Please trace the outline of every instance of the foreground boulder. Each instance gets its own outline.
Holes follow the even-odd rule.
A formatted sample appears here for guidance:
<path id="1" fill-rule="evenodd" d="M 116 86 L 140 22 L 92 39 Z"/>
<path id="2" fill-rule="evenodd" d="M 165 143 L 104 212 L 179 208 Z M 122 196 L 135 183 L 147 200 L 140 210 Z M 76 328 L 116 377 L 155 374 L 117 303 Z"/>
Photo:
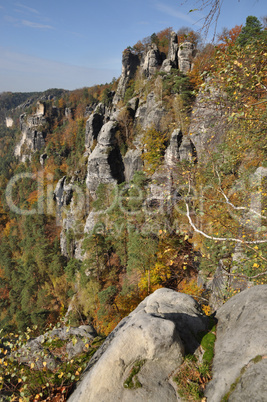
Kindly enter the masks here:
<path id="1" fill-rule="evenodd" d="M 182 369 L 185 355 L 194 355 L 200 364 L 204 359 L 203 350 L 205 344 L 200 341 L 207 330 L 207 317 L 202 314 L 196 301 L 190 296 L 167 289 L 159 289 L 147 298 L 127 317 L 123 319 L 92 358 L 80 383 L 68 402 L 111 402 L 115 401 L 132 402 L 143 402 L 182 401 L 178 389 L 179 385 L 173 380 Z M 215 348 L 212 369 L 212 378 L 206 387 L 204 400 L 208 402 L 218 402 L 225 401 L 236 402 L 251 401 L 255 402 L 266 401 L 267 389 L 267 340 L 266 336 L 267 310 L 267 285 L 260 285 L 243 291 L 226 302 L 216 313 L 217 323 Z M 194 384 L 189 374 L 187 382 Z M 195 400 L 192 393 L 190 400 Z"/>
<path id="2" fill-rule="evenodd" d="M 267 341 L 266 333 L 267 327 L 267 285 L 262 285 L 251 288 L 244 291 L 233 297 L 222 306 L 218 311 L 216 315 L 218 319 L 216 343 L 215 344 L 215 354 L 213 362 L 212 379 L 207 387 L 206 395 L 208 402 L 220 402 L 224 396 L 228 401 L 266 401 L 267 389 L 266 381 L 267 375 Z"/>
<path id="3" fill-rule="evenodd" d="M 207 330 L 207 319 L 201 312 L 197 303 L 192 297 L 167 289 L 159 289 L 143 301 L 129 316 L 122 320 L 95 355 L 90 364 L 82 381 L 70 398 L 69 402 L 86 401 L 94 402 L 133 401 L 151 401 L 156 402 L 181 400 L 176 392 L 175 385 L 172 385 L 172 373 L 181 364 L 186 353 L 194 353 L 199 345 L 196 339 L 196 333 Z"/>

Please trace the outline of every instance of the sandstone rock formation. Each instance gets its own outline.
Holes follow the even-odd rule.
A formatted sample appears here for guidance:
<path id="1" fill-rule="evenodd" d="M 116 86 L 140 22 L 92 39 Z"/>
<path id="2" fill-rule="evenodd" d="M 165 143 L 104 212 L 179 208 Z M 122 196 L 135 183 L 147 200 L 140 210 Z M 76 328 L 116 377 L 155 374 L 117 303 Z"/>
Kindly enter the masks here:
<path id="1" fill-rule="evenodd" d="M 178 58 L 178 66 L 180 71 L 184 73 L 188 73 L 191 69 L 193 59 L 194 55 L 194 45 L 190 42 L 185 42 L 179 45 Z"/>
<path id="2" fill-rule="evenodd" d="M 110 121 L 104 124 L 99 134 L 97 144 L 93 151 L 90 155 L 88 161 L 88 169 L 86 181 L 87 186 L 92 195 L 94 196 L 96 190 L 100 183 L 121 183 L 124 179 L 124 169 L 120 152 L 116 144 L 115 134 L 116 130 L 116 123 Z"/>
<path id="3" fill-rule="evenodd" d="M 8 128 L 12 127 L 14 122 L 12 118 L 10 117 L 6 117 L 5 122 L 6 120 L 6 127 Z"/>
<path id="4" fill-rule="evenodd" d="M 45 343 L 46 341 L 57 340 L 65 341 L 66 350 L 69 360 L 85 351 L 85 344 L 90 342 L 98 335 L 92 325 L 82 325 L 78 327 L 65 327 L 54 329 L 43 334 L 34 339 L 29 340 L 25 345 L 16 352 L 15 358 L 19 358 L 19 361 L 29 365 L 34 361 L 34 370 L 42 370 L 44 366 L 44 361 L 50 370 L 54 370 L 60 361 L 60 359 L 50 351 Z M 74 338 L 76 342 L 73 342 Z"/>
<path id="5" fill-rule="evenodd" d="M 73 177 L 67 185 L 66 181 L 66 176 L 65 176 L 59 180 L 54 191 L 54 198 L 56 202 L 56 214 L 57 224 L 61 226 L 60 240 L 61 254 L 70 258 L 74 257 L 78 259 L 82 259 L 81 252 L 81 242 L 78 238 L 84 233 L 84 224 L 82 223 L 86 212 L 87 212 L 87 202 L 86 195 L 77 184 Z M 72 196 L 75 192 L 75 197 Z"/>
<path id="6" fill-rule="evenodd" d="M 197 156 L 196 148 L 191 140 L 188 136 L 183 136 L 182 141 L 179 148 L 179 156 L 181 161 L 186 160 L 190 161 L 195 160 L 196 160 Z"/>
<path id="7" fill-rule="evenodd" d="M 217 146 L 222 142 L 227 128 L 226 108 L 227 98 L 226 94 L 223 94 L 213 86 L 209 80 L 204 89 L 199 92 L 196 99 L 192 112 L 192 117 L 189 129 L 189 138 L 185 137 L 182 146 L 185 150 L 183 158 L 184 160 L 186 157 L 186 148 L 189 149 L 189 143 L 192 142 L 196 152 L 197 160 L 205 162 L 209 157 L 209 153 L 215 151 Z M 185 140 L 188 143 L 184 143 Z"/>
<path id="8" fill-rule="evenodd" d="M 178 50 L 179 48 L 177 34 L 174 32 L 172 32 L 170 38 L 168 54 L 166 59 L 164 60 L 162 64 L 161 71 L 168 72 L 170 72 L 172 68 L 177 69 L 178 67 Z"/>
<path id="9" fill-rule="evenodd" d="M 65 117 L 69 118 L 73 118 L 74 114 L 74 112 L 72 108 L 65 108 L 64 115 L 65 113 Z"/>
<path id="10" fill-rule="evenodd" d="M 72 188 L 71 184 L 67 184 L 66 181 L 66 176 L 63 176 L 58 182 L 55 188 L 54 193 L 54 197 L 59 208 L 61 208 L 63 206 L 69 205 L 70 202 L 72 198 Z"/>
<path id="11" fill-rule="evenodd" d="M 172 32 L 170 38 L 169 49 L 167 57 L 163 62 L 161 67 L 161 71 L 169 72 L 173 69 L 179 69 L 182 73 L 186 74 L 191 70 L 196 52 L 193 43 L 189 42 L 185 42 L 179 45 L 178 44 L 178 40 L 176 32 Z"/>
<path id="12" fill-rule="evenodd" d="M 136 120 L 136 124 L 140 125 L 144 130 L 152 126 L 159 130 L 160 128 L 161 121 L 166 112 L 160 100 L 157 100 L 155 93 L 152 90 L 147 97 L 146 102 L 140 102 L 135 116 Z"/>
<path id="13" fill-rule="evenodd" d="M 183 136 L 181 130 L 179 129 L 175 129 L 172 134 L 170 140 L 169 146 L 167 148 L 164 156 L 165 162 L 168 166 L 176 166 L 178 161 L 180 160 L 180 157 L 179 150 L 182 140 Z"/>
<path id="14" fill-rule="evenodd" d="M 26 160 L 31 158 L 31 153 L 41 149 L 45 144 L 46 130 L 41 128 L 46 124 L 47 120 L 39 110 L 39 114 L 27 117 L 26 114 L 22 114 L 20 117 L 21 141 L 16 145 L 14 152 L 15 156 L 21 159 L 24 163 Z"/>
<path id="15" fill-rule="evenodd" d="M 142 170 L 143 162 L 141 157 L 142 153 L 143 152 L 139 149 L 130 149 L 125 155 L 123 159 L 124 166 L 125 170 L 124 175 L 125 173 L 125 178 L 126 182 L 128 182 L 132 179 L 135 172 L 141 170 Z"/>
<path id="16" fill-rule="evenodd" d="M 180 400 L 170 379 L 172 373 L 181 363 L 185 353 L 193 353 L 199 345 L 196 339 L 196 333 L 207 329 L 207 318 L 202 315 L 198 305 L 192 297 L 167 289 L 159 289 L 143 301 L 129 316 L 124 319 L 109 336 L 92 360 L 91 367 L 74 393 L 69 397 L 69 402 L 79 402 L 88 401 L 92 402 L 135 401 L 150 401 L 156 402 Z M 133 379 L 135 386 L 131 389 L 127 388 L 131 371 L 135 367 L 139 367 L 139 371 Z"/>
<path id="17" fill-rule="evenodd" d="M 206 393 L 208 402 L 219 402 L 230 391 L 229 401 L 262 401 L 266 400 L 266 368 L 267 348 L 266 328 L 267 288 L 266 284 L 248 289 L 233 297 L 215 313 L 218 320 L 216 341 L 215 346 L 215 356 L 213 362 L 212 379 L 208 385 Z"/>
<path id="18" fill-rule="evenodd" d="M 115 95 L 113 99 L 113 104 L 115 105 L 120 101 L 118 100 L 122 100 L 125 94 L 126 89 L 129 82 L 134 76 L 136 72 L 137 68 L 140 64 L 140 61 L 138 55 L 133 54 L 130 50 L 126 49 L 123 53 L 122 62 L 122 71 L 117 90 Z"/>
<path id="19" fill-rule="evenodd" d="M 93 145 L 96 140 L 99 133 L 102 127 L 103 123 L 103 115 L 99 113 L 95 112 L 93 113 L 92 113 L 88 120 L 86 122 L 85 142 L 85 146 L 90 149 Z"/>
<path id="20" fill-rule="evenodd" d="M 45 103 L 40 101 L 37 101 L 36 106 L 36 115 L 40 116 L 44 116 L 45 114 Z"/>
<path id="21" fill-rule="evenodd" d="M 159 68 L 162 64 L 163 58 L 162 60 L 162 55 L 155 44 L 152 44 L 145 57 L 144 61 L 142 65 L 142 70 L 146 78 L 149 78 L 156 73 Z"/>

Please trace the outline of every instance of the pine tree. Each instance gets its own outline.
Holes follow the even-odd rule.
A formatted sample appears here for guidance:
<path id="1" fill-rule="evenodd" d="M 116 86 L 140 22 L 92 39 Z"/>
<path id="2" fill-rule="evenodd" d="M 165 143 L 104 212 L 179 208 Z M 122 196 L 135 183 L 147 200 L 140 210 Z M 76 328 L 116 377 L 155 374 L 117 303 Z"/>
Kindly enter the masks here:
<path id="1" fill-rule="evenodd" d="M 248 16 L 246 19 L 246 24 L 242 29 L 240 34 L 237 40 L 237 44 L 238 44 L 242 47 L 243 47 L 247 44 L 258 38 L 262 30 L 262 25 L 256 16 Z"/>

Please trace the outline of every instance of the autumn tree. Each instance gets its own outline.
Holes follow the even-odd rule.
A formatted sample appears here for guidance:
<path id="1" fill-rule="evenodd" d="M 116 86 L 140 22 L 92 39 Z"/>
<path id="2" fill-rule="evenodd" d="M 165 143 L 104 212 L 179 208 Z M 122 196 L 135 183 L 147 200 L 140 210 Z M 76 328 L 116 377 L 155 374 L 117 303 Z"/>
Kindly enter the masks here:
<path id="1" fill-rule="evenodd" d="M 149 174 L 153 174 L 156 169 L 162 162 L 164 154 L 164 151 L 166 147 L 166 137 L 163 133 L 158 131 L 154 127 L 147 129 L 144 135 L 142 142 L 143 142 L 144 152 L 142 155 L 142 157 L 145 163 L 145 169 Z"/>
<path id="2" fill-rule="evenodd" d="M 177 31 L 178 41 L 179 45 L 185 42 L 189 42 L 193 43 L 195 48 L 199 47 L 201 43 L 202 39 L 200 34 L 194 31 L 187 27 L 182 27 Z"/>
<path id="3" fill-rule="evenodd" d="M 242 29 L 242 25 L 236 25 L 235 27 L 231 29 L 223 28 L 222 33 L 218 35 L 218 45 L 217 45 L 220 49 L 225 50 L 229 47 L 230 47 L 234 46 L 240 34 Z"/>

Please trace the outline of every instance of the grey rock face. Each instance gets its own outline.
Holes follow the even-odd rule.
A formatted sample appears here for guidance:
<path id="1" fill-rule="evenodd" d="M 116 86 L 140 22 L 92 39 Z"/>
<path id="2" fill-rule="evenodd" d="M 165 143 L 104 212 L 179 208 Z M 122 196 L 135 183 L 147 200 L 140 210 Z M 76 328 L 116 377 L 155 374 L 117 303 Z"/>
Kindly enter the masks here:
<path id="1" fill-rule="evenodd" d="M 185 42 L 181 44 L 180 43 L 178 54 L 178 66 L 181 72 L 186 73 L 188 73 L 191 69 L 192 64 L 192 60 L 194 56 L 194 47 L 192 43 L 190 42 Z"/>
<path id="2" fill-rule="evenodd" d="M 116 93 L 113 99 L 113 104 L 116 105 L 124 97 L 128 82 L 133 78 L 136 72 L 137 68 L 140 64 L 140 61 L 138 56 L 134 54 L 130 51 L 126 49 L 123 53 L 122 62 L 122 72 Z"/>
<path id="3" fill-rule="evenodd" d="M 45 162 L 48 157 L 47 153 L 44 153 L 40 155 L 40 163 L 43 168 L 45 163 Z"/>
<path id="4" fill-rule="evenodd" d="M 206 330 L 206 318 L 200 313 L 197 303 L 190 296 L 167 289 L 159 289 L 147 298 L 127 317 L 123 320 L 109 336 L 93 358 L 94 365 L 90 364 L 91 369 L 87 372 L 79 386 L 69 399 L 70 402 L 81 402 L 86 401 L 97 402 L 101 401 L 110 402 L 116 401 L 133 402 L 150 401 L 156 402 L 180 400 L 169 380 L 173 371 L 181 364 L 184 353 L 190 343 L 193 348 L 198 346 L 194 336 L 198 331 Z M 142 386 L 138 388 L 126 389 L 123 384 L 129 376 L 132 368 L 140 361 L 143 363 L 137 376 Z"/>
<path id="5" fill-rule="evenodd" d="M 199 92 L 194 107 L 193 107 L 191 123 L 189 128 L 190 140 L 193 144 L 195 148 L 198 161 L 206 162 L 209 157 L 209 153 L 216 151 L 217 147 L 223 140 L 227 127 L 227 121 L 225 113 L 226 111 L 226 102 L 227 100 L 226 95 L 217 90 L 211 83 L 207 83 L 205 89 Z"/>
<path id="6" fill-rule="evenodd" d="M 91 105 L 87 105 L 85 109 L 84 117 L 89 117 L 94 110 L 96 105 L 97 104 L 89 104 Z"/>
<path id="7" fill-rule="evenodd" d="M 35 369 L 39 370 L 43 368 L 43 364 L 45 361 L 49 370 L 54 370 L 58 364 L 58 360 L 52 354 L 49 350 L 44 348 L 41 343 L 39 338 L 31 340 L 24 346 L 18 350 L 19 359 L 21 363 L 29 364 L 34 363 Z"/>
<path id="8" fill-rule="evenodd" d="M 12 118 L 10 117 L 6 117 L 5 119 L 6 127 L 8 128 L 13 126 L 14 122 Z"/>
<path id="9" fill-rule="evenodd" d="M 229 287 L 230 280 L 229 276 L 226 273 L 225 268 L 223 262 L 223 260 L 220 260 L 212 280 L 207 284 L 206 288 L 212 291 L 209 301 L 210 299 L 209 304 L 213 310 L 216 310 L 220 308 L 223 304 L 225 300 L 225 292 L 227 288 L 228 285 Z"/>
<path id="10" fill-rule="evenodd" d="M 97 217 L 99 216 L 99 213 L 94 211 L 90 211 L 90 212 L 86 220 L 85 226 L 84 228 L 84 232 L 87 233 L 91 233 L 93 230 L 95 226 L 97 221 Z"/>
<path id="11" fill-rule="evenodd" d="M 125 155 L 123 159 L 125 170 L 125 178 L 126 182 L 129 182 L 132 178 L 135 172 L 141 170 L 142 170 L 143 164 L 142 157 L 141 159 L 142 151 L 139 149 L 130 149 Z"/>
<path id="12" fill-rule="evenodd" d="M 120 152 L 116 145 L 115 133 L 116 131 L 116 125 L 112 120 L 103 125 L 98 137 L 98 142 L 92 153 L 90 155 L 88 161 L 88 169 L 86 181 L 87 186 L 91 194 L 94 196 L 96 190 L 100 183 L 115 183 L 124 181 L 124 169 Z"/>
<path id="13" fill-rule="evenodd" d="M 179 149 L 183 138 L 182 133 L 180 129 L 175 129 L 172 134 L 170 139 L 170 143 L 166 150 L 164 157 L 165 161 L 165 163 L 169 166 L 175 166 L 180 159 Z"/>
<path id="14" fill-rule="evenodd" d="M 39 370 L 43 368 L 43 362 L 46 362 L 47 366 L 50 370 L 54 370 L 58 364 L 60 360 L 52 354 L 48 348 L 43 345 L 48 339 L 60 340 L 65 341 L 70 341 L 66 345 L 66 349 L 68 354 L 68 358 L 70 359 L 84 352 L 85 344 L 92 341 L 97 335 L 96 331 L 92 325 L 82 325 L 78 327 L 65 327 L 51 330 L 40 336 L 27 342 L 27 344 L 21 348 L 18 352 L 20 362 L 30 365 L 33 361 L 35 369 Z M 75 339 L 76 343 L 71 341 Z"/>
<path id="15" fill-rule="evenodd" d="M 77 239 L 84 231 L 84 226 L 83 222 L 84 216 L 87 211 L 87 194 L 83 192 L 81 188 L 75 183 L 74 178 L 72 178 L 70 183 L 66 185 L 66 176 L 63 176 L 58 182 L 54 191 L 54 199 L 56 202 L 56 209 L 57 221 L 62 227 L 60 235 L 60 241 L 61 253 L 65 256 L 71 258 L 73 257 L 81 259 L 81 242 Z M 74 192 L 76 196 L 73 197 Z M 68 232 L 70 236 L 68 237 Z"/>
<path id="16" fill-rule="evenodd" d="M 103 124 L 103 115 L 100 114 L 95 112 L 89 118 L 86 122 L 85 141 L 85 145 L 87 148 L 91 148 L 94 142 L 94 140 L 96 141 Z"/>
<path id="17" fill-rule="evenodd" d="M 86 205 L 84 194 L 79 190 L 77 186 L 71 187 L 71 191 L 74 191 L 76 193 L 76 197 L 72 197 L 68 207 L 63 206 L 63 211 L 65 212 L 65 216 L 62 220 L 62 229 L 60 235 L 60 239 L 61 253 L 65 256 L 72 258 L 82 259 L 82 251 L 81 247 L 83 242 L 79 238 L 84 232 L 84 218 L 86 211 L 87 206 Z M 58 219 L 60 219 L 60 213 L 57 212 L 59 216 Z M 61 212 L 61 208 L 57 209 Z"/>
<path id="18" fill-rule="evenodd" d="M 161 71 L 168 72 L 170 72 L 172 68 L 178 69 L 178 48 L 179 50 L 177 34 L 174 32 L 172 32 L 170 37 L 169 48 L 167 59 L 164 60 L 162 64 Z"/>
<path id="19" fill-rule="evenodd" d="M 173 64 L 171 60 L 167 58 L 167 59 L 164 60 L 161 67 L 161 71 L 168 73 L 172 71 L 171 70 L 173 67 L 174 69 Z"/>
<path id="20" fill-rule="evenodd" d="M 154 75 L 161 65 L 163 60 L 162 61 L 162 56 L 157 47 L 155 44 L 151 44 L 151 49 L 147 52 L 142 66 L 142 70 L 144 74 L 147 78 L 149 78 L 153 75 Z"/>
<path id="21" fill-rule="evenodd" d="M 72 188 L 71 184 L 66 184 L 66 176 L 63 176 L 58 182 L 54 191 L 54 197 L 58 206 L 61 207 L 64 205 L 69 205 L 70 202 L 72 197 Z"/>
<path id="22" fill-rule="evenodd" d="M 65 117 L 69 118 L 73 118 L 74 112 L 72 108 L 65 108 L 64 114 L 65 112 Z"/>
<path id="23" fill-rule="evenodd" d="M 127 107 L 128 105 L 128 108 L 132 110 L 133 115 L 135 114 L 138 107 L 139 102 L 139 98 L 137 97 L 132 98 L 130 101 L 129 100 Z"/>
<path id="24" fill-rule="evenodd" d="M 167 59 L 168 59 L 172 62 L 173 68 L 178 68 L 178 50 L 179 46 L 178 45 L 178 41 L 177 34 L 174 32 L 172 32 L 170 38 L 169 49 Z"/>
<path id="25" fill-rule="evenodd" d="M 267 394 L 267 384 L 266 380 L 267 376 L 267 356 L 264 356 L 264 359 L 260 361 L 251 361 L 248 366 L 244 369 L 244 373 L 242 374 L 234 391 L 230 395 L 228 402 L 242 402 L 246 401 L 261 402 L 265 402 Z"/>
<path id="26" fill-rule="evenodd" d="M 43 114 L 45 109 L 41 109 L 37 114 L 27 117 L 25 113 L 20 116 L 20 121 L 21 137 L 20 141 L 16 146 L 14 152 L 15 156 L 20 158 L 23 162 L 31 158 L 31 154 L 36 151 L 41 149 L 45 144 L 46 130 L 40 131 L 40 127 L 46 125 L 47 121 Z M 40 102 L 39 108 L 44 107 L 44 105 Z"/>
<path id="27" fill-rule="evenodd" d="M 140 103 L 136 113 L 136 121 L 144 130 L 152 126 L 159 130 L 160 128 L 161 121 L 165 113 L 164 107 L 162 106 L 162 102 L 157 100 L 154 92 L 152 92 L 148 94 L 146 102 Z"/>
<path id="28" fill-rule="evenodd" d="M 246 378 L 250 377 L 252 372 L 260 374 L 253 380 L 258 383 L 261 390 L 266 389 L 266 385 L 263 386 L 266 371 L 266 365 L 265 361 L 260 365 L 257 363 L 249 368 L 245 367 L 258 355 L 263 356 L 267 355 L 266 321 L 267 323 L 267 285 L 261 285 L 246 290 L 233 297 L 224 305 L 219 309 L 216 315 L 218 319 L 217 332 L 217 336 L 215 346 L 215 356 L 213 362 L 212 375 L 212 379 L 207 387 L 206 395 L 209 402 L 219 402 L 230 389 L 231 385 L 242 375 L 234 392 L 231 401 L 240 401 L 240 395 L 244 395 L 242 400 L 256 401 L 265 399 L 257 399 L 259 390 L 256 386 L 248 389 L 248 385 L 244 388 L 242 385 Z M 246 373 L 241 373 L 242 368 Z M 260 397 L 262 397 L 262 391 L 260 391 Z M 263 372 L 259 371 L 262 367 Z"/>
<path id="29" fill-rule="evenodd" d="M 188 136 L 183 136 L 181 144 L 179 148 L 179 156 L 181 161 L 184 160 L 186 160 L 191 161 L 197 157 L 197 155 L 196 150 L 194 145 Z"/>

